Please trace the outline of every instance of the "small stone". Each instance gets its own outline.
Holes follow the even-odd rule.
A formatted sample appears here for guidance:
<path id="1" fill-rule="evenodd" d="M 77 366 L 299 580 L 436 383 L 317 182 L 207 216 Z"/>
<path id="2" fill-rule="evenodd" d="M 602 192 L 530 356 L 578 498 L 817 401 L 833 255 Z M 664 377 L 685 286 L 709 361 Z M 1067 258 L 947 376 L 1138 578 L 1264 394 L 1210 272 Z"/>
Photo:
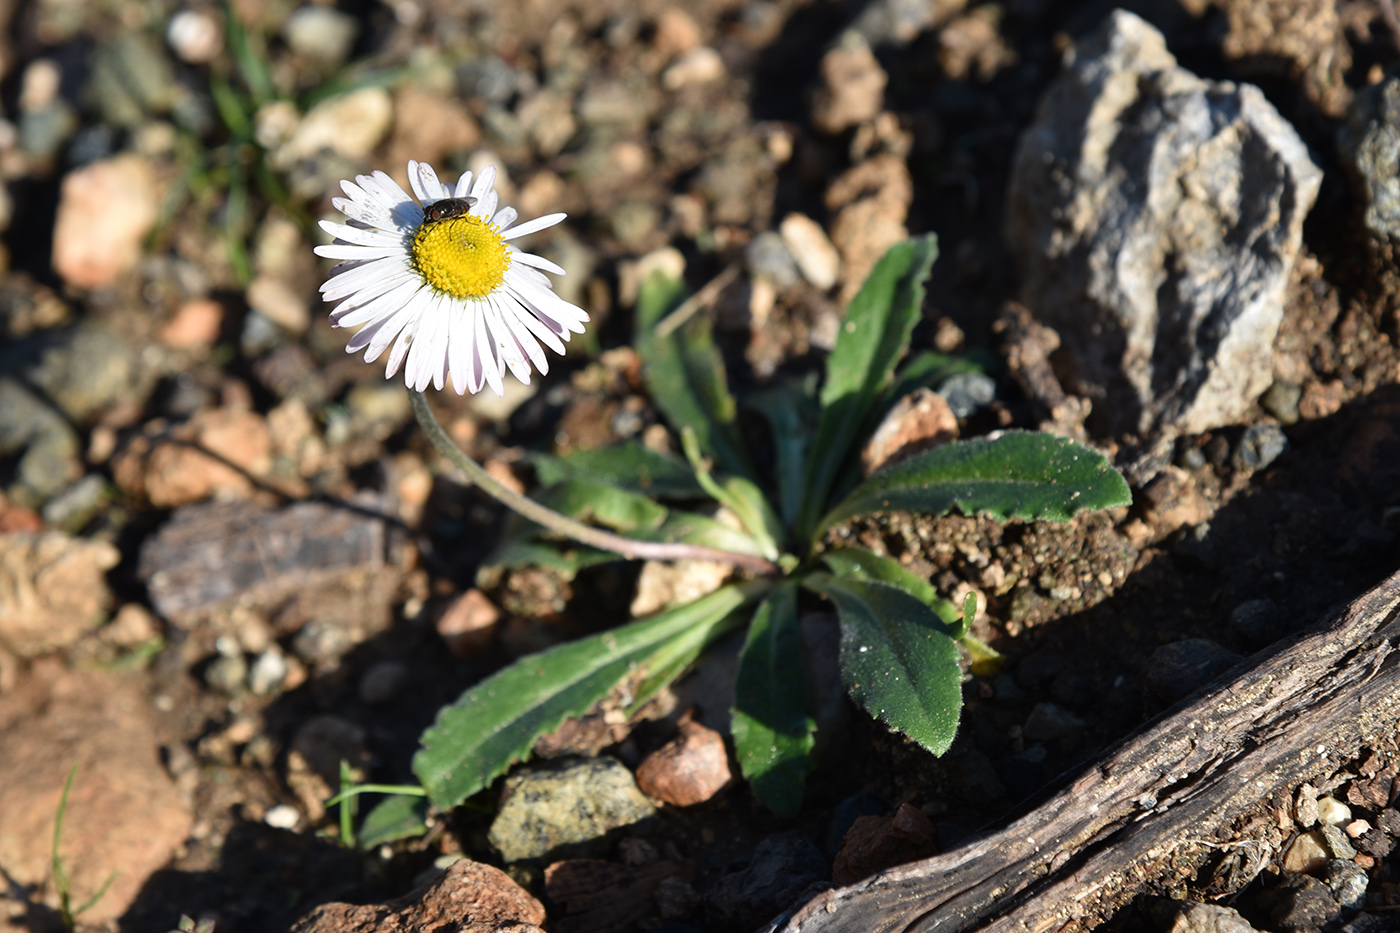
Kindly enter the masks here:
<path id="1" fill-rule="evenodd" d="M 1323 824 L 1333 826 L 1343 826 L 1351 820 L 1352 813 L 1349 807 L 1331 795 L 1322 797 L 1317 800 L 1317 818 Z"/>
<path id="2" fill-rule="evenodd" d="M 1256 471 L 1266 468 L 1285 452 L 1288 446 L 1287 437 L 1278 426 L 1265 423 L 1252 425 L 1247 428 L 1236 449 L 1232 461 L 1235 469 L 1245 471 Z"/>
<path id="3" fill-rule="evenodd" d="M 655 51 L 664 56 L 673 56 L 687 52 L 699 46 L 704 39 L 699 26 L 691 15 L 678 6 L 668 6 L 658 16 L 652 41 L 652 46 Z"/>
<path id="4" fill-rule="evenodd" d="M 501 616 L 500 610 L 478 589 L 473 588 L 454 599 L 436 623 L 436 630 L 454 656 L 463 659 L 472 657 L 487 649 L 495 638 Z"/>
<path id="5" fill-rule="evenodd" d="M 1347 836 L 1352 839 L 1356 839 L 1361 837 L 1372 830 L 1371 824 L 1366 819 L 1356 819 L 1346 824 L 1343 829 Z"/>
<path id="6" fill-rule="evenodd" d="M 377 705 L 390 702 L 398 696 L 409 681 L 410 671 L 407 665 L 396 661 L 379 661 L 369 668 L 359 682 L 358 693 L 361 700 L 368 705 Z"/>
<path id="7" fill-rule="evenodd" d="M 279 648 L 266 650 L 256 658 L 248 673 L 248 687 L 253 694 L 259 696 L 269 696 L 277 692 L 286 681 L 289 671 L 287 660 Z"/>
<path id="8" fill-rule="evenodd" d="M 937 839 L 933 825 L 921 810 L 906 802 L 891 816 L 863 816 L 858 818 L 844 837 L 842 846 L 832 865 L 832 881 L 839 885 L 848 885 L 879 871 L 932 855 L 937 851 Z"/>
<path id="9" fill-rule="evenodd" d="M 1306 829 L 1314 826 L 1318 820 L 1318 812 L 1317 791 L 1311 784 L 1305 783 L 1299 786 L 1294 799 L 1294 819 L 1302 827 Z"/>
<path id="10" fill-rule="evenodd" d="M 41 514 L 48 525 L 70 531 L 78 531 L 100 511 L 108 498 L 109 483 L 99 474 L 88 474 L 55 495 L 44 504 Z"/>
<path id="11" fill-rule="evenodd" d="M 1391 77 L 1381 83 L 1358 91 L 1339 139 L 1341 152 L 1363 194 L 1365 206 L 1364 224 L 1377 241 L 1400 240 L 1400 79 Z"/>
<path id="12" fill-rule="evenodd" d="M 1242 656 L 1208 639 L 1192 638 L 1179 641 L 1158 648 L 1149 659 L 1146 683 L 1148 690 L 1163 702 L 1174 703 L 1209 682 L 1240 661 Z"/>
<path id="13" fill-rule="evenodd" d="M 724 61 L 716 50 L 708 46 L 700 46 L 680 55 L 662 74 L 662 86 L 667 90 L 674 91 L 687 86 L 709 83 L 723 79 L 728 74 Z"/>
<path id="14" fill-rule="evenodd" d="M 1324 846 L 1332 858 L 1349 860 L 1355 857 L 1356 851 L 1343 831 L 1338 826 L 1321 822 L 1317 830 L 1321 835 Z"/>
<path id="15" fill-rule="evenodd" d="M 1256 933 L 1255 928 L 1237 911 L 1232 908 L 1214 904 L 1194 903 L 1181 909 L 1168 929 L 1167 933 Z"/>
<path id="16" fill-rule="evenodd" d="M 649 755 L 636 770 L 637 786 L 648 796 L 674 806 L 685 807 L 705 802 L 729 784 L 732 779 L 724 739 L 719 733 L 699 723 L 687 720 L 680 724 L 678 736 L 666 745 Z"/>
<path id="17" fill-rule="evenodd" d="M 338 66 L 348 58 L 358 31 L 358 23 L 354 17 L 333 7 L 314 5 L 306 5 L 297 9 L 287 18 L 282 27 L 282 33 L 294 53 L 328 66 Z"/>
<path id="18" fill-rule="evenodd" d="M 218 655 L 204 671 L 204 681 L 211 689 L 228 696 L 235 697 L 241 695 L 246 687 L 249 667 L 241 652 Z"/>
<path id="19" fill-rule="evenodd" d="M 500 869 L 461 858 L 446 869 L 446 873 L 421 895 L 414 893 L 386 904 L 356 905 L 345 903 L 322 904 L 296 923 L 289 933 L 346 933 L 350 931 L 369 931 L 454 929 L 466 933 L 486 933 L 490 931 L 508 931 L 512 933 L 541 933 L 546 914 L 543 906 Z"/>
<path id="20" fill-rule="evenodd" d="M 249 286 L 246 293 L 249 306 L 288 332 L 297 335 L 305 333 L 310 328 L 311 320 L 310 307 L 305 296 L 282 280 L 268 276 L 258 276 Z"/>
<path id="21" fill-rule="evenodd" d="M 1272 643 L 1287 634 L 1286 620 L 1275 601 L 1265 598 L 1245 601 L 1236 606 L 1231 613 L 1229 623 L 1229 634 L 1249 649 L 1258 649 Z"/>
<path id="22" fill-rule="evenodd" d="M 152 613 L 142 605 L 135 603 L 126 603 L 121 606 L 112 619 L 101 631 L 102 636 L 105 641 L 119 648 L 132 649 L 148 643 L 162 633 L 160 623 Z"/>
<path id="23" fill-rule="evenodd" d="M 173 507 L 194 503 L 213 496 L 244 497 L 253 492 L 253 480 L 267 476 L 273 467 L 271 438 L 265 421 L 257 412 L 228 408 L 199 411 L 189 422 L 167 432 L 144 433 L 133 438 L 114 460 L 113 473 L 119 485 L 129 493 L 140 494 L 157 507 Z"/>
<path id="24" fill-rule="evenodd" d="M 823 291 L 830 289 L 838 279 L 840 268 L 840 255 L 820 225 L 804 214 L 793 213 L 786 216 L 779 227 L 779 233 L 804 277 L 814 286 Z"/>
<path id="25" fill-rule="evenodd" d="M 390 93 L 382 87 L 367 87 L 328 99 L 314 106 L 299 123 L 286 143 L 273 154 L 274 166 L 285 169 L 313 158 L 327 149 L 352 162 L 363 162 L 390 131 L 393 120 L 393 102 Z"/>
<path id="26" fill-rule="evenodd" d="M 179 58 L 189 64 L 206 64 L 214 60 L 224 47 L 224 37 L 220 21 L 211 11 L 185 9 L 178 11 L 171 17 L 166 33 L 166 40 Z"/>
<path id="27" fill-rule="evenodd" d="M 959 437 L 958 420 L 947 400 L 940 394 L 926 388 L 921 388 L 897 401 L 873 433 L 861 454 L 862 471 L 868 476 L 887 464 L 900 461 L 914 454 L 936 448 Z"/>
<path id="28" fill-rule="evenodd" d="M 1302 387 L 1297 384 L 1275 381 L 1260 398 L 1260 403 L 1264 410 L 1276 418 L 1285 426 L 1296 423 L 1300 416 L 1299 407 L 1302 395 Z"/>
<path id="29" fill-rule="evenodd" d="M 773 231 L 764 231 L 753 238 L 745 249 L 745 257 L 750 273 L 756 278 L 766 279 L 780 288 L 788 288 L 797 283 L 799 276 L 798 267 L 783 238 Z"/>
<path id="30" fill-rule="evenodd" d="M 1322 868 L 1331 857 L 1320 830 L 1314 829 L 1298 835 L 1285 854 L 1282 864 L 1285 871 L 1293 873 L 1308 873 Z"/>
<path id="31" fill-rule="evenodd" d="M 180 306 L 170 320 L 157 331 L 157 340 L 165 346 L 179 350 L 208 350 L 220 337 L 224 316 L 223 304 L 211 299 L 194 299 Z"/>
<path id="32" fill-rule="evenodd" d="M 655 806 L 639 791 L 630 772 L 616 758 L 568 759 L 523 769 L 505 779 L 497 815 L 487 836 L 506 862 L 560 855 L 584 855 L 601 847 L 608 832 L 646 820 L 655 814 Z"/>
<path id="33" fill-rule="evenodd" d="M 995 380 L 983 373 L 959 373 L 945 380 L 938 389 L 938 393 L 946 399 L 954 415 L 962 420 L 968 418 L 992 403 L 996 396 L 996 385 Z"/>
<path id="34" fill-rule="evenodd" d="M 1358 910 L 1366 906 L 1366 896 L 1370 878 L 1367 871 L 1352 861 L 1338 858 L 1328 862 L 1323 874 L 1323 880 L 1343 908 L 1351 910 Z"/>
<path id="35" fill-rule="evenodd" d="M 630 610 L 633 618 L 649 615 L 669 607 L 691 602 L 718 589 L 733 575 L 733 567 L 727 564 L 698 560 L 684 559 L 670 562 L 648 561 L 643 564 Z"/>
<path id="36" fill-rule="evenodd" d="M 838 297 L 839 302 L 846 305 L 859 290 L 874 267 L 891 247 L 907 238 L 908 230 L 905 224 L 913 197 L 913 182 L 904 158 L 885 151 L 854 166 L 833 180 L 825 195 L 826 207 L 835 214 L 831 224 L 831 240 L 841 256 L 842 284 Z"/>
<path id="37" fill-rule="evenodd" d="M 1272 933 L 1316 933 L 1326 928 L 1340 913 L 1340 905 L 1324 883 L 1306 873 L 1287 876 L 1276 888 L 1262 892 L 1255 900 L 1266 909 Z"/>
<path id="38" fill-rule="evenodd" d="M 300 812 L 294 807 L 288 804 L 277 804 L 267 810 L 263 819 L 265 824 L 274 828 L 290 831 L 295 831 L 301 822 Z"/>
<path id="39" fill-rule="evenodd" d="M 155 176 L 145 159 L 127 153 L 74 169 L 64 177 L 54 227 L 52 251 L 52 268 L 67 282 L 82 288 L 97 288 L 113 284 L 118 278 L 134 270 L 141 257 L 143 240 L 157 220 L 159 193 Z"/>
<path id="40" fill-rule="evenodd" d="M 796 833 L 786 833 L 762 838 L 754 848 L 751 860 L 745 867 L 720 877 L 705 894 L 705 912 L 712 929 L 745 930 L 756 929 L 774 915 L 790 906 L 797 897 L 813 883 L 826 881 L 829 876 L 828 863 L 819 850 Z"/>
<path id="41" fill-rule="evenodd" d="M 822 85 L 813 104 L 812 123 L 822 132 L 835 134 L 859 123 L 873 119 L 882 109 L 887 77 L 867 42 L 859 33 L 847 32 L 838 40 L 838 45 L 824 55 L 820 65 Z"/>
<path id="42" fill-rule="evenodd" d="M 73 538 L 59 532 L 32 533 L 16 532 L 0 534 L 0 646 L 24 660 L 74 645 L 83 634 L 97 626 L 111 598 L 104 575 L 120 561 L 120 553 L 107 541 Z"/>
<path id="43" fill-rule="evenodd" d="M 1082 733 L 1086 725 L 1084 720 L 1055 703 L 1041 702 L 1034 706 L 1023 728 L 1024 737 L 1032 741 L 1045 742 L 1075 738 Z"/>

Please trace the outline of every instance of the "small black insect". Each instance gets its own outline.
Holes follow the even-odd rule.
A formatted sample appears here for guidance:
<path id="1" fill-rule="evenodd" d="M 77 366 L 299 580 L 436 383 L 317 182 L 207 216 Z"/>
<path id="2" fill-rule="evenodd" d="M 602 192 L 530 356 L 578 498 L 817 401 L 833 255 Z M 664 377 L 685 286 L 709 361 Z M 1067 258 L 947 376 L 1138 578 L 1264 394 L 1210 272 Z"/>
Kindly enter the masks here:
<path id="1" fill-rule="evenodd" d="M 462 198 L 449 198 L 438 200 L 424 208 L 423 215 L 423 221 L 427 223 L 459 217 L 467 214 L 477 201 L 475 197 L 464 197 Z"/>

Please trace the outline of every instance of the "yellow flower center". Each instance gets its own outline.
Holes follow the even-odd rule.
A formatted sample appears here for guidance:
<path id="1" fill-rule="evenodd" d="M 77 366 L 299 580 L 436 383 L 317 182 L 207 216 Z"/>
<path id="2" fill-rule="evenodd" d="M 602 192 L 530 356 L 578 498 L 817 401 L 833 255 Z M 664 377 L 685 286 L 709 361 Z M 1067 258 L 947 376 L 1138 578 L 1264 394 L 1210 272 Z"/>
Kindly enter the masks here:
<path id="1" fill-rule="evenodd" d="M 481 297 L 488 295 L 501 285 L 510 262 L 510 252 L 497 227 L 476 216 L 462 214 L 457 216 L 425 221 L 414 235 L 412 247 L 412 258 L 417 271 L 433 288 L 458 298 Z"/>

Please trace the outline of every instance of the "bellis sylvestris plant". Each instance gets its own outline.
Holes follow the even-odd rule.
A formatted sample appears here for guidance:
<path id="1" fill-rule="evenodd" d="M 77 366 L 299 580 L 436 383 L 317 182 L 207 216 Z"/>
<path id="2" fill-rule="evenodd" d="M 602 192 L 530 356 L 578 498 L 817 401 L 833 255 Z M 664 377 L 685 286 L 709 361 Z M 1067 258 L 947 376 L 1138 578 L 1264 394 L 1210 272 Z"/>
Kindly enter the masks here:
<path id="1" fill-rule="evenodd" d="M 617 556 L 665 560 L 696 558 L 732 564 L 736 577 L 705 597 L 519 660 L 466 691 L 423 735 L 412 766 L 429 801 L 441 810 L 457 806 L 527 755 L 538 738 L 605 702 L 631 714 L 684 672 L 710 643 L 745 626 L 731 724 L 740 769 L 759 800 L 780 814 L 795 815 L 813 759 L 815 721 L 807 707 L 798 606 L 804 591 L 827 599 L 840 617 L 842 678 L 850 696 L 872 716 L 936 754 L 946 752 L 956 732 L 961 704 L 960 645 L 976 667 L 998 657 L 969 634 L 974 602 L 952 607 L 929 583 L 892 559 L 830 541 L 830 532 L 849 519 L 894 510 L 939 514 L 955 509 L 1002 519 L 1067 521 L 1079 512 L 1128 504 L 1128 485 L 1101 454 L 1063 438 L 1020 431 L 946 444 L 862 476 L 858 453 L 886 413 L 903 396 L 976 366 L 928 352 L 905 360 L 937 249 L 931 235 L 899 243 L 881 260 L 848 308 L 818 392 L 811 381 L 778 384 L 747 398 L 735 399 L 705 316 L 694 314 L 680 283 L 657 276 L 644 285 L 636 311 L 635 344 L 653 403 L 680 436 L 684 460 L 633 443 L 533 461 L 544 488 L 535 500 L 507 490 L 451 443 L 420 391 L 450 379 L 459 392 L 498 385 L 504 367 L 528 382 L 530 361 L 545 372 L 544 356 L 530 337 L 568 338 L 588 316 L 553 295 L 539 270 L 560 271 L 546 261 L 514 249 L 507 240 L 562 220 L 559 214 L 513 228 L 514 212 L 497 210 L 490 175 L 441 186 L 425 165 L 409 163 L 417 204 L 382 173 L 359 177 L 337 204 L 353 225 L 325 224 L 339 242 L 317 252 L 342 261 L 324 289 L 340 326 L 364 326 L 349 347 L 372 361 L 389 348 L 388 374 L 404 367 L 416 415 L 435 446 L 480 487 L 528 520 L 512 524 L 482 573 L 544 565 L 565 576 Z M 379 831 L 413 822 L 415 801 L 393 796 L 366 818 Z M 738 427 L 741 408 L 768 424 L 768 445 L 750 451 Z M 706 513 L 727 510 L 728 524 Z"/>

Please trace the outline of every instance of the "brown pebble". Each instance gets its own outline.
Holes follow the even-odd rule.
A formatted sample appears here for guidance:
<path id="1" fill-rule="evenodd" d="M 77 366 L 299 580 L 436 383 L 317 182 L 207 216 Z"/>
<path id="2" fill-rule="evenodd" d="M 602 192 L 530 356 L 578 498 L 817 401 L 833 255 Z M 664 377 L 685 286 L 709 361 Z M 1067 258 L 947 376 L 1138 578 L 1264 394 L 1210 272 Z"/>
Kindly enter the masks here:
<path id="1" fill-rule="evenodd" d="M 486 649 L 494 638 L 501 614 L 499 610 L 480 590 L 474 588 L 464 593 L 452 602 L 436 623 L 438 633 L 454 656 L 463 659 L 471 657 Z"/>
<path id="2" fill-rule="evenodd" d="M 636 777 L 639 788 L 650 797 L 675 806 L 685 807 L 704 802 L 710 799 L 731 781 L 731 773 L 723 738 L 719 733 L 693 721 L 683 721 L 676 738 L 647 757 L 636 770 Z"/>
<path id="3" fill-rule="evenodd" d="M 891 817 L 867 816 L 858 818 L 844 837 L 842 847 L 833 863 L 832 880 L 841 885 L 852 883 L 881 870 L 934 854 L 937 848 L 935 831 L 927 816 L 912 804 L 904 803 Z"/>

